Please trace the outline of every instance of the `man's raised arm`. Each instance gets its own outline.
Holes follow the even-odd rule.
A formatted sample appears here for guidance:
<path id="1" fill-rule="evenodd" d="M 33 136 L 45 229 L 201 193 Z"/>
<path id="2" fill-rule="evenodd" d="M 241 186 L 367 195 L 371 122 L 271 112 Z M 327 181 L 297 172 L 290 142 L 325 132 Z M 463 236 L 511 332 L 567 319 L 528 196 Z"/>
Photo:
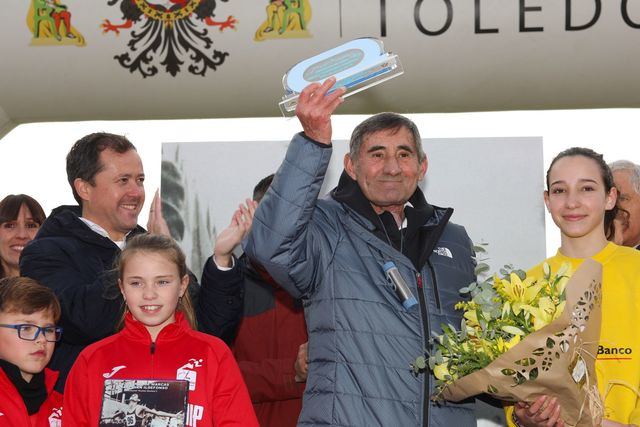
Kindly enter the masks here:
<path id="1" fill-rule="evenodd" d="M 295 135 L 289 146 L 284 161 L 275 176 L 273 182 L 257 210 L 252 229 L 244 250 L 250 258 L 254 259 L 268 271 L 271 276 L 295 298 L 299 298 L 313 291 L 315 284 L 314 279 L 320 264 L 317 254 L 331 250 L 335 243 L 322 237 L 323 231 L 311 222 L 334 220 L 314 212 L 317 200 L 331 155 L 331 140 L 332 136 L 331 115 L 342 102 L 343 87 L 327 95 L 336 80 L 332 78 L 321 84 L 311 84 L 300 93 L 296 114 L 303 128 L 303 133 Z"/>

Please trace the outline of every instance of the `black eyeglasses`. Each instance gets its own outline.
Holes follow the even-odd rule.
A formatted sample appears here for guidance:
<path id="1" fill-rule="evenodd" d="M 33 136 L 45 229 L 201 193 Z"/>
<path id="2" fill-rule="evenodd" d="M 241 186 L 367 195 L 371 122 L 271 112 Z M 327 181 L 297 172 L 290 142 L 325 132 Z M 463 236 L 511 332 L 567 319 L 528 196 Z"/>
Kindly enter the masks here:
<path id="1" fill-rule="evenodd" d="M 28 341 L 35 341 L 41 333 L 42 333 L 46 341 L 51 342 L 56 342 L 60 340 L 63 331 L 62 327 L 52 326 L 41 327 L 31 324 L 0 324 L 0 327 L 9 328 L 17 330 L 19 338 Z"/>

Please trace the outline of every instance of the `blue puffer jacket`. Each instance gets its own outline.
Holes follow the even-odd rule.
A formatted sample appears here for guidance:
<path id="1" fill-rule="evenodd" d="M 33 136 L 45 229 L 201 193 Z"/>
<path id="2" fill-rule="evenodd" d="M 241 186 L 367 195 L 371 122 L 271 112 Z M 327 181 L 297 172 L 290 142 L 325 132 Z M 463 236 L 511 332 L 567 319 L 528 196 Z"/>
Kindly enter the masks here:
<path id="1" fill-rule="evenodd" d="M 472 404 L 435 404 L 429 400 L 434 380 L 430 374 L 414 375 L 409 366 L 416 356 L 422 354 L 431 331 L 439 331 L 442 323 L 460 324 L 460 316 L 452 307 L 460 298 L 457 290 L 474 280 L 472 246 L 464 228 L 447 222 L 453 210 L 437 208 L 424 227 L 430 227 L 440 236 L 422 270 L 417 271 L 409 259 L 371 233 L 373 224 L 347 206 L 331 198 L 317 201 L 332 149 L 315 144 L 300 133 L 295 136 L 270 189 L 258 208 L 245 250 L 250 257 L 258 260 L 278 282 L 296 298 L 303 298 L 309 334 L 309 372 L 299 425 L 364 426 L 424 426 L 443 427 L 476 425 Z M 420 304 L 408 310 L 404 308 L 383 273 L 382 265 L 388 261 L 394 261 Z"/>

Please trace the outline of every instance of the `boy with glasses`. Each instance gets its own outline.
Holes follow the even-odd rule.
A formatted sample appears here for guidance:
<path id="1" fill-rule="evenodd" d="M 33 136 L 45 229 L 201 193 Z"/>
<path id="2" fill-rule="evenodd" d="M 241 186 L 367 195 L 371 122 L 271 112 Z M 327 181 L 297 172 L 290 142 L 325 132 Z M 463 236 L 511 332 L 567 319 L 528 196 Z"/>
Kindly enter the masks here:
<path id="1" fill-rule="evenodd" d="M 61 310 L 59 303 L 52 291 L 29 278 L 17 277 L 0 280 L 0 426 L 61 427 L 62 395 L 52 389 L 59 374 L 45 368 L 51 357 L 56 343 L 61 337 L 62 329 L 56 326 Z"/>

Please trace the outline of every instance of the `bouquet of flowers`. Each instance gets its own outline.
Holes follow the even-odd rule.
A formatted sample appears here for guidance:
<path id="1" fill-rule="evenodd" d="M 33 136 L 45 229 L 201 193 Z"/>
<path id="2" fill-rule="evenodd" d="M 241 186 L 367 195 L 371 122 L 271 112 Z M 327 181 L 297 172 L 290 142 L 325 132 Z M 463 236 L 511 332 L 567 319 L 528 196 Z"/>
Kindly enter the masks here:
<path id="1" fill-rule="evenodd" d="M 431 351 L 427 357 L 418 357 L 411 367 L 417 372 L 429 367 L 437 380 L 435 398 L 458 401 L 480 393 L 487 393 L 506 401 L 531 401 L 543 394 L 557 396 L 562 409 L 562 417 L 568 426 L 592 425 L 602 414 L 602 406 L 597 388 L 594 367 L 600 328 L 601 280 L 601 265 L 588 259 L 572 275 L 568 265 L 563 265 L 557 272 L 552 272 L 548 265 L 544 265 L 542 278 L 527 276 L 525 272 L 506 267 L 500 271 L 502 277 L 495 275 L 461 289 L 461 293 L 470 295 L 471 300 L 459 302 L 455 308 L 463 310 L 463 319 L 459 329 L 450 324 L 441 326 L 443 333 L 434 337 Z M 488 270 L 486 263 L 478 266 L 480 272 Z"/>

